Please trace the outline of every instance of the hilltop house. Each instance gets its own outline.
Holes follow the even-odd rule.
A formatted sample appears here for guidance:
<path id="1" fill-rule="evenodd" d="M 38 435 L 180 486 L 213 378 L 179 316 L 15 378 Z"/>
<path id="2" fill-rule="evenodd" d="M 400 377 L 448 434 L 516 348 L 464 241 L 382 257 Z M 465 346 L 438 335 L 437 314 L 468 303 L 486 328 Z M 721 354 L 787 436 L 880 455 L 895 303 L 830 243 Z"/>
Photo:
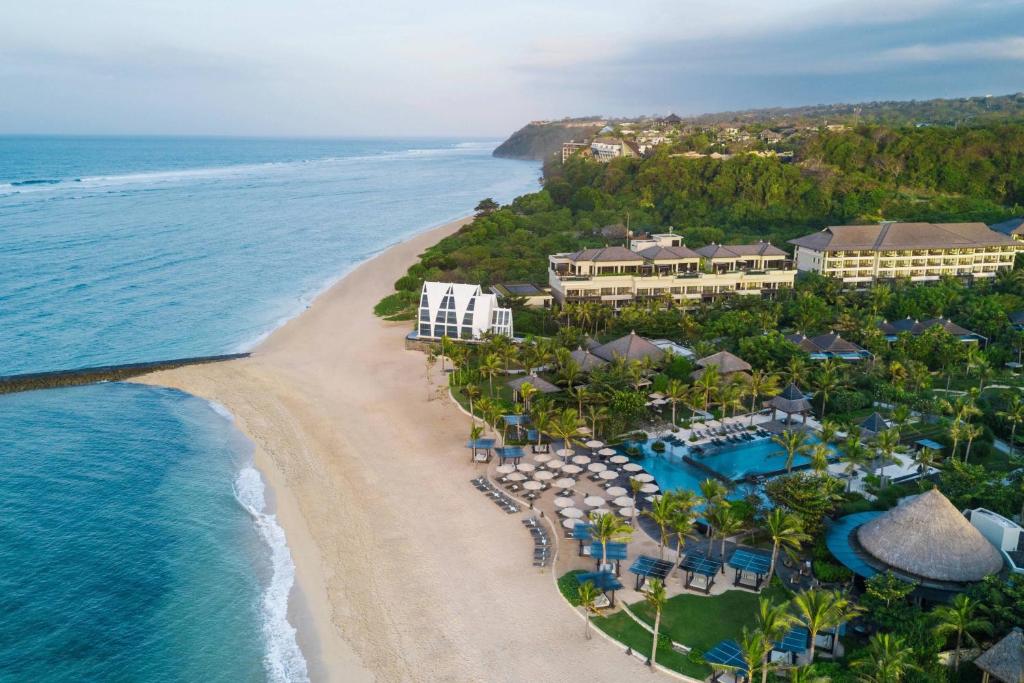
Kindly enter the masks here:
<path id="1" fill-rule="evenodd" d="M 620 138 L 606 137 L 599 137 L 592 142 L 590 146 L 590 151 L 592 156 L 596 161 L 603 162 L 607 162 L 620 157 L 633 157 L 640 156 L 640 153 L 633 143 Z"/>

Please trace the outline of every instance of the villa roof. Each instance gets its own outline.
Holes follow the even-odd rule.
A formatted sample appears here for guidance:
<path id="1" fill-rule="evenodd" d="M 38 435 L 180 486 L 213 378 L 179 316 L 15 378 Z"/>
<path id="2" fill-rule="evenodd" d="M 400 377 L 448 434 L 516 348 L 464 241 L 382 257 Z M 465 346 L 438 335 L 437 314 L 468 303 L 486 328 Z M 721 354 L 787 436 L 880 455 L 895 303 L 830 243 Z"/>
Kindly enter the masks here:
<path id="1" fill-rule="evenodd" d="M 691 374 L 691 377 L 696 378 L 700 377 L 705 369 L 713 366 L 717 367 L 721 375 L 726 375 L 734 373 L 750 371 L 752 369 L 749 363 L 735 355 L 727 351 L 721 351 L 698 360 L 697 359 L 696 364 L 700 369 Z"/>
<path id="2" fill-rule="evenodd" d="M 640 251 L 639 254 L 645 258 L 654 261 L 662 261 L 686 259 L 700 259 L 700 254 L 695 251 L 684 246 L 652 246 Z"/>
<path id="3" fill-rule="evenodd" d="M 874 412 L 864 420 L 858 424 L 863 431 L 871 432 L 875 434 L 888 430 L 890 427 L 887 421 L 882 415 L 877 412 Z"/>
<path id="4" fill-rule="evenodd" d="M 933 224 L 920 222 L 916 223 L 884 222 L 879 224 L 867 225 L 827 226 L 819 232 L 793 239 L 789 243 L 817 251 L 919 249 L 932 248 L 957 248 L 1014 244 L 1014 240 L 1009 236 L 993 230 L 982 222 Z"/>
<path id="5" fill-rule="evenodd" d="M 609 246 L 611 247 L 585 249 L 577 252 L 566 254 L 565 257 L 574 262 L 584 261 L 603 262 L 618 262 L 622 261 L 635 262 L 641 262 L 644 260 L 642 256 L 622 246 Z"/>
<path id="6" fill-rule="evenodd" d="M 1024 679 L 1024 631 L 1019 627 L 1015 627 L 997 643 L 974 660 L 974 665 L 1003 683 L 1021 683 Z"/>
<path id="7" fill-rule="evenodd" d="M 562 390 L 559 387 L 546 380 L 535 375 L 526 375 L 507 382 L 506 385 L 514 391 L 519 391 L 524 384 L 530 384 L 541 393 L 555 393 Z"/>
<path id="8" fill-rule="evenodd" d="M 909 317 L 893 321 L 884 321 L 879 324 L 879 328 L 885 335 L 896 335 L 907 333 L 916 336 L 937 325 L 941 327 L 954 336 L 981 336 L 960 326 L 950 320 L 943 317 L 929 319 L 921 321 Z"/>
<path id="9" fill-rule="evenodd" d="M 1016 217 L 1003 222 L 991 225 L 990 228 L 994 231 L 1007 235 L 1024 235 L 1024 217 Z"/>
<path id="10" fill-rule="evenodd" d="M 588 349 L 579 348 L 569 354 L 578 365 L 583 372 L 588 372 L 598 367 L 605 365 L 607 361 L 595 355 Z"/>
<path id="11" fill-rule="evenodd" d="M 728 245 L 710 244 L 695 250 L 698 254 L 706 258 L 734 258 L 750 256 L 787 256 L 786 252 L 764 241 L 752 244 Z"/>
<path id="12" fill-rule="evenodd" d="M 644 359 L 648 357 L 657 362 L 664 358 L 664 351 L 645 338 L 638 335 L 632 330 L 629 334 L 592 349 L 592 353 L 602 359 L 610 361 L 618 357 L 631 361 Z"/>
<path id="13" fill-rule="evenodd" d="M 962 583 L 976 582 L 1003 569 L 1003 559 L 999 551 L 935 488 L 924 493 L 902 499 L 897 506 L 880 516 L 867 522 L 856 530 L 857 540 L 866 552 L 886 565 L 916 577 L 934 581 Z"/>
<path id="14" fill-rule="evenodd" d="M 858 345 L 843 338 L 835 332 L 825 334 L 810 338 L 800 333 L 789 335 L 785 338 L 792 342 L 805 351 L 811 353 L 850 354 L 859 354 L 865 350 Z"/>
<path id="15" fill-rule="evenodd" d="M 777 395 L 767 402 L 769 406 L 788 414 L 793 414 L 811 411 L 812 407 L 806 396 L 795 384 L 791 382 Z"/>

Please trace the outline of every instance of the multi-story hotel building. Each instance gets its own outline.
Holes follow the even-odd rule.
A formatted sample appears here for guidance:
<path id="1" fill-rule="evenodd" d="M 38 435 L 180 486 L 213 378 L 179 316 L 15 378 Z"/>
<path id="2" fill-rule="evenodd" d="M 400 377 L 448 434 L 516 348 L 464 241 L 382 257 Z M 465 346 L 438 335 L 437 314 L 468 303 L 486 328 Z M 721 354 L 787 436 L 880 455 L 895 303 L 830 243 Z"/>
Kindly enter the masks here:
<path id="1" fill-rule="evenodd" d="M 602 302 L 617 308 L 634 301 L 655 300 L 684 304 L 729 295 L 772 295 L 778 290 L 792 287 L 796 272 L 784 251 L 765 242 L 743 245 L 710 245 L 694 250 L 683 246 L 679 235 L 669 233 L 634 241 L 632 250 L 619 246 L 591 249 L 549 256 L 549 281 L 553 295 L 559 303 Z"/>
<path id="2" fill-rule="evenodd" d="M 1024 243 L 991 229 L 983 223 L 951 223 L 941 224 L 884 222 L 874 225 L 828 226 L 821 231 L 789 241 L 795 246 L 794 260 L 799 271 L 814 271 L 839 279 L 853 287 L 862 287 L 880 280 L 908 279 L 912 281 L 933 281 L 945 275 L 969 279 L 994 277 L 999 271 L 1012 269 L 1017 251 L 1024 248 Z"/>

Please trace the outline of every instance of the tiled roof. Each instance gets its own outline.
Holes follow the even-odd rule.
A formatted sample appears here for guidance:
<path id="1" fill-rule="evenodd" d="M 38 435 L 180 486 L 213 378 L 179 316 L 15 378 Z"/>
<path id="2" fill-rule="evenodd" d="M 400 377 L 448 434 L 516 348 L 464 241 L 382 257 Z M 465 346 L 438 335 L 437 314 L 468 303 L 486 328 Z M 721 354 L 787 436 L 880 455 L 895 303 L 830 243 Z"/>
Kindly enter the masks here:
<path id="1" fill-rule="evenodd" d="M 696 250 L 697 253 L 706 258 L 733 258 L 749 256 L 787 256 L 786 252 L 765 241 L 752 244 L 729 245 L 713 244 L 707 245 Z"/>
<path id="2" fill-rule="evenodd" d="M 1018 217 L 996 224 L 990 226 L 993 231 L 1008 235 L 1020 235 L 1024 234 L 1024 218 Z"/>
<path id="3" fill-rule="evenodd" d="M 610 247 L 584 249 L 584 250 L 566 255 L 567 258 L 575 262 L 587 261 L 600 262 L 618 262 L 622 261 L 637 262 L 641 262 L 644 260 L 642 256 L 622 246 L 612 246 Z"/>
<path id="4" fill-rule="evenodd" d="M 700 258 L 700 254 L 695 251 L 684 246 L 671 246 L 667 247 L 657 246 L 652 246 L 640 251 L 639 254 L 647 259 L 655 261 L 661 261 L 687 259 L 696 259 Z"/>
<path id="5" fill-rule="evenodd" d="M 960 326 L 945 318 L 936 318 L 919 321 L 908 317 L 894 321 L 883 321 L 878 327 L 885 335 L 896 335 L 908 333 L 916 337 L 937 324 L 954 336 L 971 336 L 977 334 Z"/>
<path id="6" fill-rule="evenodd" d="M 889 222 L 873 225 L 828 226 L 819 232 L 793 239 L 789 243 L 818 251 L 861 250 L 885 250 L 939 248 L 962 248 L 986 246 L 1011 245 L 1015 243 L 1013 239 L 1002 233 L 996 232 L 983 223 L 904 223 Z"/>

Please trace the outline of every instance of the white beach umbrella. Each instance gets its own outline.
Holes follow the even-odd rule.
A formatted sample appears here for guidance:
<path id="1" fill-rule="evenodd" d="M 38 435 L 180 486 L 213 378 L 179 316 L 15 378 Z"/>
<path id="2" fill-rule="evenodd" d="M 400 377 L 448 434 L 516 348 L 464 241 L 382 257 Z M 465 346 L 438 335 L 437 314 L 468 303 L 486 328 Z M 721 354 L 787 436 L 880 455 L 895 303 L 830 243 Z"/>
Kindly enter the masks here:
<path id="1" fill-rule="evenodd" d="M 559 460 L 553 459 L 545 463 L 545 467 L 550 470 L 557 470 L 563 467 L 564 463 Z"/>
<path id="2" fill-rule="evenodd" d="M 606 489 L 606 493 L 610 496 L 616 497 L 625 495 L 629 492 L 623 487 L 618 486 L 614 486 Z"/>
<path id="3" fill-rule="evenodd" d="M 654 477 L 648 473 L 644 472 L 644 473 L 637 474 L 631 477 L 632 478 L 643 483 L 650 483 L 654 481 Z"/>
<path id="4" fill-rule="evenodd" d="M 525 475 L 520 472 L 513 472 L 506 477 L 511 481 L 515 481 L 516 482 L 523 481 L 527 479 L 526 475 Z"/>
<path id="5" fill-rule="evenodd" d="M 607 514 L 612 511 L 606 508 L 598 508 L 591 511 L 592 516 L 593 515 L 602 515 Z"/>
<path id="6" fill-rule="evenodd" d="M 648 502 L 653 502 L 657 500 L 659 500 L 663 497 L 660 493 L 656 495 L 649 495 L 644 497 L 644 500 Z"/>
<path id="7" fill-rule="evenodd" d="M 497 467 L 496 472 L 500 474 L 509 474 L 515 471 L 515 466 L 511 464 L 505 464 Z"/>
<path id="8" fill-rule="evenodd" d="M 526 481 L 523 483 L 523 487 L 528 490 L 535 491 L 543 489 L 543 484 L 540 482 L 530 480 L 532 481 Z"/>
<path id="9" fill-rule="evenodd" d="M 560 478 L 551 483 L 552 485 L 560 489 L 569 489 L 574 487 L 576 482 L 570 478 Z"/>
<path id="10" fill-rule="evenodd" d="M 657 484 L 649 483 L 641 486 L 640 490 L 642 493 L 646 493 L 651 494 L 656 493 L 660 490 Z"/>
<path id="11" fill-rule="evenodd" d="M 601 479 L 607 481 L 611 481 L 617 479 L 619 475 L 617 472 L 610 470 L 605 470 L 597 474 Z"/>
<path id="12" fill-rule="evenodd" d="M 575 507 L 567 507 L 560 510 L 560 514 L 565 517 L 576 519 L 584 517 L 583 511 Z"/>
<path id="13" fill-rule="evenodd" d="M 621 465 L 629 463 L 629 457 L 622 455 L 613 455 L 609 460 L 612 464 L 616 464 Z"/>
<path id="14" fill-rule="evenodd" d="M 592 472 L 597 473 L 607 470 L 607 466 L 601 463 L 590 463 L 587 467 L 588 470 Z"/>
<path id="15" fill-rule="evenodd" d="M 609 457 L 616 456 L 617 452 L 611 448 L 602 448 L 598 451 L 598 455 L 605 457 Z"/>
<path id="16" fill-rule="evenodd" d="M 591 458 L 587 456 L 583 455 L 577 455 L 572 458 L 572 462 L 577 465 L 585 465 L 591 462 Z"/>
<path id="17" fill-rule="evenodd" d="M 644 469 L 642 466 L 636 463 L 630 463 L 623 465 L 623 469 L 628 472 L 640 472 Z"/>
<path id="18" fill-rule="evenodd" d="M 582 473 L 583 469 L 577 465 L 565 465 L 562 469 L 563 472 L 569 474 L 577 474 Z"/>
<path id="19" fill-rule="evenodd" d="M 569 518 L 562 520 L 562 526 L 569 530 L 573 530 L 578 522 L 576 519 Z"/>
<path id="20" fill-rule="evenodd" d="M 549 471 L 538 471 L 533 474 L 533 478 L 538 481 L 545 481 L 550 480 L 554 478 L 554 473 Z"/>
<path id="21" fill-rule="evenodd" d="M 591 434 L 591 430 L 589 427 L 583 426 L 577 429 L 578 433 L 582 435 L 587 435 Z"/>
<path id="22" fill-rule="evenodd" d="M 603 497 L 594 495 L 585 497 L 583 503 L 590 507 L 598 507 L 603 505 L 607 502 Z"/>
<path id="23" fill-rule="evenodd" d="M 586 447 L 593 449 L 599 449 L 603 447 L 604 443 L 598 440 L 590 440 L 585 443 Z"/>
<path id="24" fill-rule="evenodd" d="M 619 514 L 627 518 L 632 517 L 636 512 L 635 508 L 628 506 L 624 506 L 619 509 Z"/>
<path id="25" fill-rule="evenodd" d="M 570 457 L 575 454 L 574 450 L 570 448 L 562 448 L 557 450 L 555 454 L 559 457 L 564 459 Z"/>
<path id="26" fill-rule="evenodd" d="M 569 497 L 559 496 L 554 499 L 554 506 L 561 508 L 573 507 L 575 503 L 573 499 Z"/>
<path id="27" fill-rule="evenodd" d="M 527 463 L 521 463 L 516 466 L 517 470 L 521 472 L 533 472 L 536 468 L 535 464 Z"/>
<path id="28" fill-rule="evenodd" d="M 538 463 L 545 463 L 552 459 L 551 455 L 544 453 L 540 453 L 533 456 L 533 460 Z"/>
<path id="29" fill-rule="evenodd" d="M 611 501 L 616 505 L 621 507 L 633 505 L 633 499 L 628 496 L 620 496 Z"/>

